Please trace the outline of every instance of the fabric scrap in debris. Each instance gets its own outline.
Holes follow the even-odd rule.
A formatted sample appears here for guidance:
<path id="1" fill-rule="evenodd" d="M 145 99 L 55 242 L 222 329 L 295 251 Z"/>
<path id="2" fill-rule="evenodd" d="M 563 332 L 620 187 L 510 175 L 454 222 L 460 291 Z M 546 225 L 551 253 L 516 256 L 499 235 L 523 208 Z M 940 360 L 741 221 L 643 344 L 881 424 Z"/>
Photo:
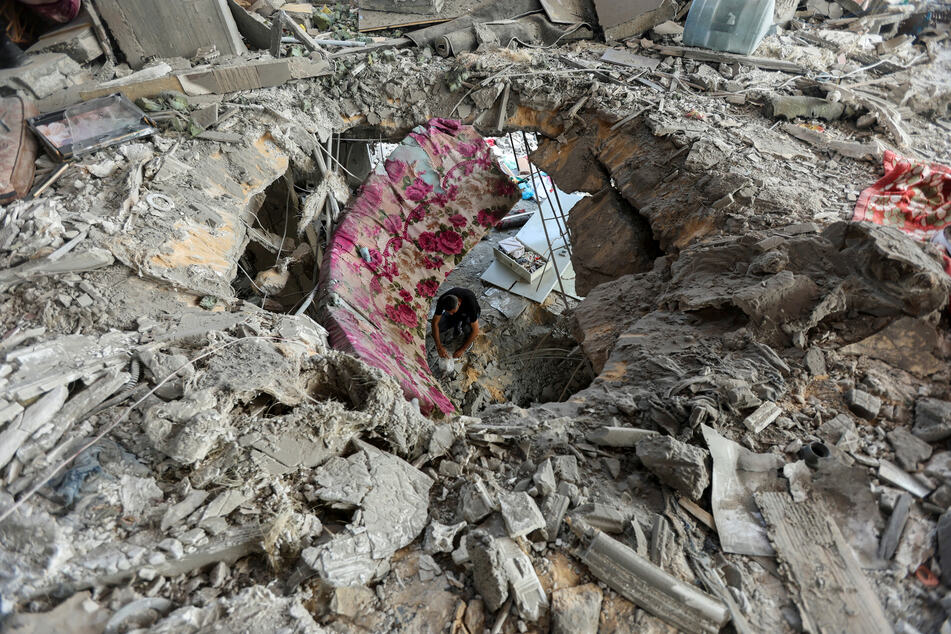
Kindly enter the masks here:
<path id="1" fill-rule="evenodd" d="M 871 222 L 882 225 L 895 227 L 919 240 L 931 241 L 947 227 L 951 225 L 951 167 L 918 159 L 903 157 L 891 151 L 886 151 L 883 159 L 885 175 L 877 182 L 863 191 L 858 200 L 854 211 L 853 220 Z M 951 258 L 946 251 L 943 256 L 945 269 L 951 276 Z M 945 236 L 941 235 L 936 242 L 943 245 Z"/>

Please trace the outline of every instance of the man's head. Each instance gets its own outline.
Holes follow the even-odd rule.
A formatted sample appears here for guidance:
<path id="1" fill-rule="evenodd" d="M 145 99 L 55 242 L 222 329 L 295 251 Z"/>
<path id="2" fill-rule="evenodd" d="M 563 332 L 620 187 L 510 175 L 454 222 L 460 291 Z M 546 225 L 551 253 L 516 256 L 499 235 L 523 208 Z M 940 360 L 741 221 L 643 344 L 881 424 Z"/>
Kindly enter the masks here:
<path id="1" fill-rule="evenodd" d="M 454 295 L 447 295 L 446 297 L 447 307 L 446 312 L 451 315 L 457 312 L 461 303 L 458 297 Z"/>

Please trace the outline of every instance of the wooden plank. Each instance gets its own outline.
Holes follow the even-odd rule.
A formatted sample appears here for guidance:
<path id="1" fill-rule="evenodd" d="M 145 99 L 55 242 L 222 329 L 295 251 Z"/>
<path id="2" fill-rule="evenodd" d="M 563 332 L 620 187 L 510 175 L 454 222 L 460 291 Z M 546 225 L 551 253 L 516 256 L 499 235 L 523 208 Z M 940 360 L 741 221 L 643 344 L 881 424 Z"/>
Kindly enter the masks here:
<path id="1" fill-rule="evenodd" d="M 761 492 L 753 495 L 766 521 L 768 535 L 787 576 L 786 586 L 799 610 L 804 631 L 866 634 L 874 632 L 893 632 L 879 600 L 860 568 L 856 558 L 822 501 L 814 500 L 797 503 L 786 492 Z"/>

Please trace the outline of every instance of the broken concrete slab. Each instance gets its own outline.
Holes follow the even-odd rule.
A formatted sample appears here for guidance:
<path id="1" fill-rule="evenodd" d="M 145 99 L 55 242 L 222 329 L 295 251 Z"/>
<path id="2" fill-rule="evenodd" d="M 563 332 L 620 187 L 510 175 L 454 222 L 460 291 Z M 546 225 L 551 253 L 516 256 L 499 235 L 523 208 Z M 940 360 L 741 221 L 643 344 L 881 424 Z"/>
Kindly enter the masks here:
<path id="1" fill-rule="evenodd" d="M 710 483 L 710 475 L 707 465 L 708 453 L 700 448 L 688 445 L 668 436 L 655 436 L 639 441 L 636 446 L 637 455 L 646 467 L 664 483 L 694 500 L 699 499 Z"/>
<path id="2" fill-rule="evenodd" d="M 919 398 L 915 405 L 915 420 L 912 430 L 913 434 L 928 442 L 936 442 L 951 437 L 951 402 L 930 398 Z"/>
<path id="3" fill-rule="evenodd" d="M 882 534 L 879 546 L 878 557 L 887 561 L 893 557 L 900 541 L 901 535 L 907 521 L 913 500 L 909 494 L 901 492 L 892 512 L 886 529 Z"/>
<path id="4" fill-rule="evenodd" d="M 460 495 L 459 508 L 459 515 L 469 523 L 477 523 L 499 508 L 498 502 L 495 496 L 491 493 L 482 479 L 477 476 L 474 480 L 463 487 Z"/>
<path id="5" fill-rule="evenodd" d="M 515 538 L 525 536 L 536 530 L 546 528 L 546 522 L 532 497 L 527 492 L 515 492 L 499 494 L 499 506 L 509 537 Z"/>
<path id="6" fill-rule="evenodd" d="M 885 435 L 895 452 L 897 462 L 905 470 L 913 472 L 918 470 L 918 465 L 930 458 L 932 451 L 931 445 L 903 428 L 896 428 Z"/>
<path id="7" fill-rule="evenodd" d="M 445 525 L 435 520 L 431 520 L 426 532 L 423 544 L 423 550 L 427 553 L 453 552 L 454 548 L 454 541 L 456 536 L 467 526 L 467 522 L 462 522 L 452 525 Z"/>
<path id="8" fill-rule="evenodd" d="M 904 489 L 919 498 L 924 498 L 933 490 L 933 486 L 931 487 L 927 486 L 895 465 L 885 460 L 881 460 L 878 471 L 878 475 L 879 479 Z"/>
<path id="9" fill-rule="evenodd" d="M 142 0 L 97 0 L 97 9 L 132 67 L 140 68 L 146 59 L 152 57 L 194 57 L 200 47 L 214 46 L 220 54 L 227 56 L 240 55 L 247 52 L 230 10 L 224 0 L 199 0 L 184 6 L 165 4 L 158 5 Z"/>
<path id="10" fill-rule="evenodd" d="M 777 95 L 770 100 L 766 108 L 766 116 L 773 118 L 779 118 L 790 120 L 797 118 L 820 119 L 831 121 L 839 119 L 843 114 L 845 107 L 841 102 L 832 102 L 822 98 L 790 95 Z"/>
<path id="11" fill-rule="evenodd" d="M 922 320 L 909 317 L 903 317 L 896 320 L 878 332 L 862 340 L 839 349 L 839 353 L 851 355 L 862 355 L 881 360 L 921 377 L 928 376 L 943 368 L 943 363 L 932 354 L 938 344 L 938 337 L 934 326 Z"/>
<path id="12" fill-rule="evenodd" d="M 847 404 L 852 411 L 859 416 L 868 420 L 873 420 L 878 414 L 881 408 L 881 399 L 865 391 L 854 388 L 845 393 L 845 399 Z"/>
<path id="13" fill-rule="evenodd" d="M 559 493 L 553 493 L 545 498 L 540 509 L 541 513 L 546 519 L 546 525 L 545 530 L 547 541 L 553 541 L 557 539 L 559 534 L 562 523 L 570 503 L 570 501 L 568 497 Z"/>
<path id="14" fill-rule="evenodd" d="M 533 476 L 533 481 L 538 491 L 539 495 L 543 496 L 547 496 L 553 493 L 556 489 L 557 485 L 551 460 L 547 459 L 541 463 Z"/>
<path id="15" fill-rule="evenodd" d="M 44 425 L 49 423 L 66 402 L 68 391 L 65 386 L 58 386 L 28 407 L 11 422 L 6 427 L 0 434 L 0 468 L 4 467 L 13 457 L 22 444 Z"/>
<path id="16" fill-rule="evenodd" d="M 951 509 L 947 509 L 939 518 L 936 531 L 938 560 L 941 565 L 941 576 L 942 582 L 946 585 L 951 584 Z"/>

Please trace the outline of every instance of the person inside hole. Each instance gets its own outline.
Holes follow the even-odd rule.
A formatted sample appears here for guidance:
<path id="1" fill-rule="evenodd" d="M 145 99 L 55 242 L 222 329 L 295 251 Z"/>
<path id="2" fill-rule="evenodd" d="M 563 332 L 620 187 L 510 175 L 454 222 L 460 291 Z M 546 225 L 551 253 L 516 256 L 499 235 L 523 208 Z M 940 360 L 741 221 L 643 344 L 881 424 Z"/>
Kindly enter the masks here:
<path id="1" fill-rule="evenodd" d="M 431 323 L 436 349 L 440 357 L 446 359 L 453 358 L 457 359 L 462 357 L 472 346 L 480 331 L 479 320 L 481 309 L 474 293 L 466 288 L 456 287 L 445 292 L 437 301 L 434 315 Z M 462 343 L 457 348 L 451 356 L 443 344 L 461 339 Z"/>

